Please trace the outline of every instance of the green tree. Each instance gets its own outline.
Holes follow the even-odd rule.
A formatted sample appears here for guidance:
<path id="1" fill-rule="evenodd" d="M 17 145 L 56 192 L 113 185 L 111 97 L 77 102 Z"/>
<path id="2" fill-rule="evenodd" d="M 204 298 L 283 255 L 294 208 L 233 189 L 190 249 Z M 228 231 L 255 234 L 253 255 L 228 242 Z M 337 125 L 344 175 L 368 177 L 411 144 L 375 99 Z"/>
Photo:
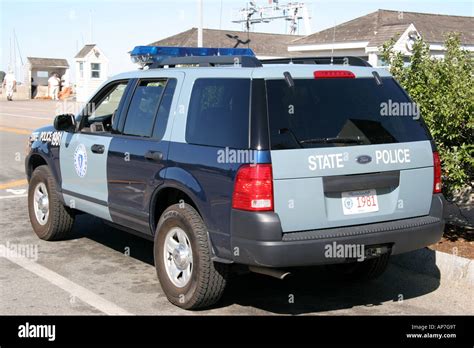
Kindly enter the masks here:
<path id="1" fill-rule="evenodd" d="M 431 57 L 429 53 L 429 46 L 421 38 L 414 43 L 412 54 L 405 65 L 403 54 L 394 50 L 395 41 L 393 39 L 385 43 L 381 48 L 381 55 L 385 62 L 389 63 L 391 73 L 407 91 L 420 108 L 421 114 L 437 144 L 443 168 L 444 192 L 447 197 L 451 197 L 455 191 L 468 185 L 472 185 L 474 173 L 474 131 L 474 60 L 470 52 L 461 49 L 459 34 L 449 33 L 445 41 L 446 53 L 444 59 Z"/>

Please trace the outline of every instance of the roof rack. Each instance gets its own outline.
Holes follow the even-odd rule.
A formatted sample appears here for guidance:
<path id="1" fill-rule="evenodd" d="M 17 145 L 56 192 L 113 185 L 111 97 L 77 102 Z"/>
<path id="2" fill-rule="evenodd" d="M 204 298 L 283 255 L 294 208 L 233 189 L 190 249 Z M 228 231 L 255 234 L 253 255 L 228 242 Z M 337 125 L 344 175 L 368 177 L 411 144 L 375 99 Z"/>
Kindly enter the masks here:
<path id="1" fill-rule="evenodd" d="M 284 58 L 261 60 L 263 64 L 321 64 L 329 65 L 333 64 L 338 65 L 347 65 L 356 66 L 373 67 L 368 62 L 361 58 L 353 56 L 336 57 L 332 57 L 304 57 Z"/>
<path id="2" fill-rule="evenodd" d="M 262 62 L 253 56 L 237 55 L 229 55 L 227 56 L 193 56 L 175 57 L 165 58 L 159 61 L 160 62 L 155 62 L 149 65 L 149 69 L 162 68 L 166 66 L 170 67 L 174 67 L 177 65 L 196 65 L 200 67 L 204 67 L 227 66 L 231 65 L 241 67 L 262 67 Z"/>

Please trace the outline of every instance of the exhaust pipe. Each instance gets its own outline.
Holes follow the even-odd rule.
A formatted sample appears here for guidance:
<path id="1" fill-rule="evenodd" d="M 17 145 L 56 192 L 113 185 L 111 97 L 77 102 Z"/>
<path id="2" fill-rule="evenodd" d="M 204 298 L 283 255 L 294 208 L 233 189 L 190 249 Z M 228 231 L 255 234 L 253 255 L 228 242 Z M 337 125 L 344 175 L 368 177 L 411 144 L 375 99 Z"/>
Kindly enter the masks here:
<path id="1" fill-rule="evenodd" d="M 290 272 L 284 271 L 277 269 L 270 268 L 264 267 L 253 266 L 249 266 L 249 270 L 255 273 L 266 275 L 282 280 L 292 273 Z"/>

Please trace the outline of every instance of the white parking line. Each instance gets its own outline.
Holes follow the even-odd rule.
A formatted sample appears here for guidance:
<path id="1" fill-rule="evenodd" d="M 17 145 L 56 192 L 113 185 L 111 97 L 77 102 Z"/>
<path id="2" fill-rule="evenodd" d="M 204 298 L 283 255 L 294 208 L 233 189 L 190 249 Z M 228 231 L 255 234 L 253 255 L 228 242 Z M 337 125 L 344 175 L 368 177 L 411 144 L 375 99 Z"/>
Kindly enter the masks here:
<path id="1" fill-rule="evenodd" d="M 18 114 L 6 113 L 2 113 L 4 112 L 0 113 L 0 116 L 13 117 L 19 118 L 23 118 L 38 119 L 51 120 L 54 118 L 50 117 L 45 117 L 27 116 Z"/>
<path id="2" fill-rule="evenodd" d="M 16 264 L 28 271 L 46 280 L 72 295 L 80 299 L 84 302 L 104 313 L 110 315 L 133 315 L 133 314 L 87 289 L 79 285 L 51 270 L 27 258 L 20 255 L 10 248 L 8 250 L 4 245 L 0 245 L 0 257 L 3 257 Z"/>
<path id="3" fill-rule="evenodd" d="M 19 198 L 23 197 L 27 197 L 29 195 L 25 194 L 20 194 L 22 195 L 14 195 L 4 196 L 0 196 L 0 200 L 3 199 Z"/>

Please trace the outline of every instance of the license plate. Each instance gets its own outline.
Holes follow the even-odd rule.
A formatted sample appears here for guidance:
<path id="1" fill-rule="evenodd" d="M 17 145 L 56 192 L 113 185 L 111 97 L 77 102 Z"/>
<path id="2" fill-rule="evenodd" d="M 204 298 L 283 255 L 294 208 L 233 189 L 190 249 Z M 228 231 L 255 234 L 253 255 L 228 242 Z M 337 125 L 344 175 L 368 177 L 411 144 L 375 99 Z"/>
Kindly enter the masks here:
<path id="1" fill-rule="evenodd" d="M 349 215 L 360 214 L 374 212 L 378 211 L 379 209 L 376 191 L 375 189 L 370 189 L 368 190 L 358 191 L 342 192 L 342 199 L 343 215 Z"/>

